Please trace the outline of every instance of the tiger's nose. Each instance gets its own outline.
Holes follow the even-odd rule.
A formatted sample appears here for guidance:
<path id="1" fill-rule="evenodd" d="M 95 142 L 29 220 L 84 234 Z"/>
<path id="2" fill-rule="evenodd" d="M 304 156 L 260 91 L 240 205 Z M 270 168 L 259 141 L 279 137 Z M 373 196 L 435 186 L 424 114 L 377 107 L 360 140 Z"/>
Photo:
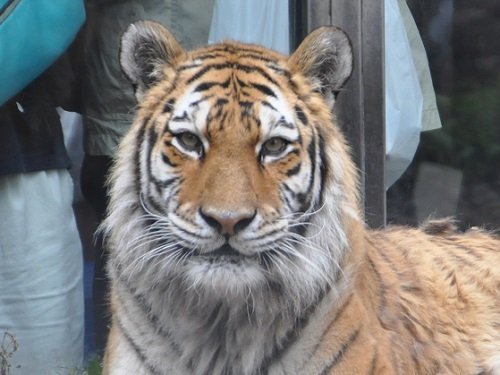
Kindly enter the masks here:
<path id="1" fill-rule="evenodd" d="M 233 235 L 250 225 L 256 215 L 256 211 L 250 212 L 231 212 L 206 209 L 200 209 L 200 215 L 209 225 L 217 230 L 222 234 Z"/>

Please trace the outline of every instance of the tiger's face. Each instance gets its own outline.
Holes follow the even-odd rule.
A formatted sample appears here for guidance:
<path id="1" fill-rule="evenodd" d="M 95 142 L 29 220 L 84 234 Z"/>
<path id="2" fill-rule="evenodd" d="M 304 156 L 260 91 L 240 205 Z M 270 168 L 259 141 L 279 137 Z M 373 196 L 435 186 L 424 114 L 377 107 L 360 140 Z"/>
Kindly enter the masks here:
<path id="1" fill-rule="evenodd" d="M 135 188 L 122 193 L 134 195 L 139 204 L 131 216 L 138 215 L 142 234 L 130 241 L 135 244 L 123 256 L 136 269 L 154 269 L 154 278 L 180 278 L 195 288 L 230 294 L 247 293 L 252 289 L 293 282 L 325 285 L 337 274 L 341 254 L 347 245 L 342 220 L 345 210 L 355 210 L 355 198 L 343 193 L 346 184 L 355 184 L 344 142 L 334 125 L 328 100 L 350 75 L 350 46 L 344 34 L 335 29 L 328 28 L 314 35 L 290 58 L 256 46 L 228 43 L 206 47 L 189 53 L 184 52 L 170 33 L 157 24 L 145 22 L 131 28 L 123 39 L 121 60 L 124 70 L 136 87 L 141 108 L 133 129 L 122 145 L 113 177 L 111 218 L 118 199 L 125 200 L 119 190 L 133 183 Z M 132 175 L 126 170 L 131 162 L 136 165 Z M 336 238 L 337 246 L 331 246 L 331 236 Z M 328 70 L 338 72 L 326 78 Z M 334 45 L 331 38 L 341 40 Z"/>

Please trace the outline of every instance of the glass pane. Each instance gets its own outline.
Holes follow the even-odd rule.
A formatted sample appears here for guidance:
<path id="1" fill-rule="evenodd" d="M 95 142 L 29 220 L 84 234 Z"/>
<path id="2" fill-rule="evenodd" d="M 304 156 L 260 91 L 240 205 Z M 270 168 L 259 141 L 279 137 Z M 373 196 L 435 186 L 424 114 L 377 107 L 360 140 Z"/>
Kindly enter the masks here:
<path id="1" fill-rule="evenodd" d="M 431 216 L 455 216 L 461 229 L 473 226 L 500 227 L 500 69 L 500 3 L 495 0 L 468 1 L 464 0 L 409 0 L 408 4 L 419 29 L 428 57 L 443 128 L 422 133 L 420 143 L 413 161 L 400 180 L 387 191 L 388 223 L 415 224 Z"/>

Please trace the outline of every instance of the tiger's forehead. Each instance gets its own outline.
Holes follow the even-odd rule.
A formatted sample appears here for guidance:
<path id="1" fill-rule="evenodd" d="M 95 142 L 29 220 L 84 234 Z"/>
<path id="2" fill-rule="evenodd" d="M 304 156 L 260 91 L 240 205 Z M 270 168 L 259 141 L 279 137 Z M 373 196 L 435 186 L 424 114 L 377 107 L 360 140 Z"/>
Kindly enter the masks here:
<path id="1" fill-rule="evenodd" d="M 176 81 L 178 86 L 173 90 L 170 101 L 171 105 L 171 126 L 176 127 L 183 126 L 188 130 L 200 135 L 208 134 L 214 130 L 228 129 L 239 134 L 242 129 L 265 136 L 280 128 L 281 135 L 287 134 L 292 138 L 296 136 L 292 107 L 293 95 L 289 90 L 285 90 L 289 76 L 285 58 L 278 54 L 264 54 L 259 47 L 240 47 L 230 44 L 206 49 L 193 55 L 178 68 Z"/>

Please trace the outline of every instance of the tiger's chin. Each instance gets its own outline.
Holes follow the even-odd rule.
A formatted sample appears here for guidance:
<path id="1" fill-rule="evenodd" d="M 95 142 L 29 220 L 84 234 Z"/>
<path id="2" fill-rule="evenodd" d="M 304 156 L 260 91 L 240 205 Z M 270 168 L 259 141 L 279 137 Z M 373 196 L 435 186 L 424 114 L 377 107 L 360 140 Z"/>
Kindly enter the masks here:
<path id="1" fill-rule="evenodd" d="M 265 267 L 260 256 L 256 255 L 245 255 L 227 245 L 225 245 L 220 248 L 210 252 L 197 252 L 191 256 L 186 263 L 184 277 L 187 282 L 195 291 L 207 293 L 214 297 L 235 297 L 240 296 L 245 297 L 254 290 L 260 289 L 269 283 L 266 273 Z"/>

